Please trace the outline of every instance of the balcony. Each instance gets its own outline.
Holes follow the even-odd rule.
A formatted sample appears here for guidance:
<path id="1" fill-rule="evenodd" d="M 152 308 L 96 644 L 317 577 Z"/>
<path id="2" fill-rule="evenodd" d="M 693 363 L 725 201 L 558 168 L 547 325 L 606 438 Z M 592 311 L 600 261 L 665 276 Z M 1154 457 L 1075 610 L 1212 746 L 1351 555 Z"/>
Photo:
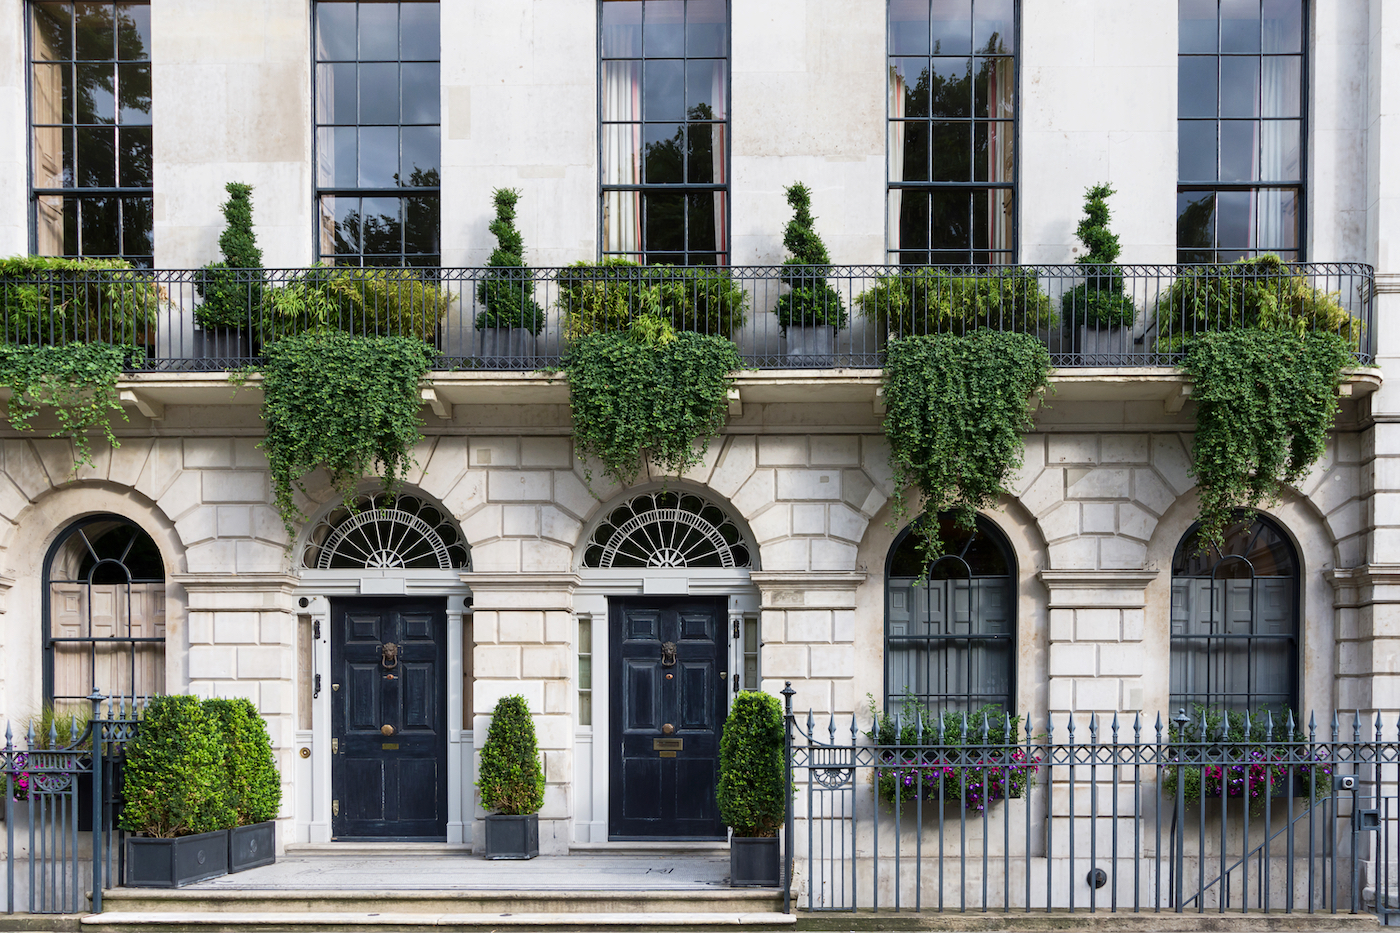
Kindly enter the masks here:
<path id="1" fill-rule="evenodd" d="M 267 270 L 228 270 L 216 284 L 204 270 L 81 269 L 0 276 L 4 337 L 11 343 L 34 344 L 98 341 L 135 345 L 129 368 L 135 373 L 216 373 L 258 365 L 262 347 L 281 336 L 323 327 L 368 334 L 419 336 L 436 346 L 440 370 L 526 374 L 557 368 L 570 339 L 588 331 L 624 329 L 637 314 L 657 314 L 679 328 L 731 336 L 747 366 L 759 370 L 879 370 L 887 342 L 902 336 L 986 328 L 1034 335 L 1046 345 L 1061 378 L 1074 371 L 1177 366 L 1190 339 L 1202 333 L 1260 324 L 1336 331 L 1352 342 L 1359 367 L 1374 359 L 1373 269 L 1363 264 L 1255 262 L 1229 265 L 1043 265 L 960 267 L 830 266 L 645 267 L 613 264 L 534 269 L 321 267 Z M 217 286 L 225 328 L 202 327 L 198 322 Z M 499 321 L 528 324 L 511 330 L 486 326 Z"/>

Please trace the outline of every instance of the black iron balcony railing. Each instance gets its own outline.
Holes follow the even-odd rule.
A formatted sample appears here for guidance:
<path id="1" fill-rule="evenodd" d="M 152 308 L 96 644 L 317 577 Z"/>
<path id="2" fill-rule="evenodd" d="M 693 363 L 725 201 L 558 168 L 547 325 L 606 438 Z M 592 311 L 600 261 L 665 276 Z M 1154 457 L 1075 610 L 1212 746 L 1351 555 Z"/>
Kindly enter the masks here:
<path id="1" fill-rule="evenodd" d="M 0 275 L 0 323 L 5 341 L 28 344 L 102 341 L 135 345 L 147 351 L 137 369 L 173 371 L 222 371 L 258 363 L 262 348 L 281 336 L 323 327 L 370 334 L 422 336 L 437 348 L 441 367 L 528 371 L 557 365 L 570 340 L 590 331 L 625 329 L 637 315 L 657 314 L 679 328 L 727 335 L 735 341 L 746 364 L 758 368 L 879 368 L 888 341 L 903 336 L 988 328 L 1034 335 L 1046 344 L 1056 367 L 1175 366 L 1192 336 L 1255 324 L 1335 331 L 1352 343 L 1360 366 L 1374 360 L 1373 269 L 1350 263 L 1286 264 L 1268 257 L 1233 265 L 1015 266 L 644 267 L 617 263 L 539 269 L 326 267 L 225 271 L 86 269 Z"/>

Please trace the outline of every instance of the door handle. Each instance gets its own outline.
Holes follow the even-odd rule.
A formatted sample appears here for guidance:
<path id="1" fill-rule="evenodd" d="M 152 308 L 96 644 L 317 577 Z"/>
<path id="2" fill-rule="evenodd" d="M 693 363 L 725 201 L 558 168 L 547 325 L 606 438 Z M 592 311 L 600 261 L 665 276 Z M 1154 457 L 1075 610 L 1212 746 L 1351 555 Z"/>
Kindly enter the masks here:
<path id="1" fill-rule="evenodd" d="M 667 723 L 662 726 L 662 731 L 664 735 L 670 735 L 676 731 L 672 723 Z"/>

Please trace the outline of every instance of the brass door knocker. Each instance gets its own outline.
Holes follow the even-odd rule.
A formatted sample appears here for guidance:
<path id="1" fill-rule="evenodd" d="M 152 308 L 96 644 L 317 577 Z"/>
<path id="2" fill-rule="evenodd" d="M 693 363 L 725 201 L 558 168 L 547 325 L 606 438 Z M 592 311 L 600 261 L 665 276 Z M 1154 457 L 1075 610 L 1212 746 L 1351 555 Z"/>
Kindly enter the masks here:
<path id="1" fill-rule="evenodd" d="M 397 666 L 398 660 L 399 646 L 391 642 L 382 644 L 379 649 L 382 661 L 382 666 L 387 669 L 391 669 Z"/>
<path id="2" fill-rule="evenodd" d="M 663 667 L 668 667 L 676 665 L 677 655 L 677 647 L 675 643 L 667 641 L 663 643 L 661 647 L 662 652 L 661 663 Z"/>

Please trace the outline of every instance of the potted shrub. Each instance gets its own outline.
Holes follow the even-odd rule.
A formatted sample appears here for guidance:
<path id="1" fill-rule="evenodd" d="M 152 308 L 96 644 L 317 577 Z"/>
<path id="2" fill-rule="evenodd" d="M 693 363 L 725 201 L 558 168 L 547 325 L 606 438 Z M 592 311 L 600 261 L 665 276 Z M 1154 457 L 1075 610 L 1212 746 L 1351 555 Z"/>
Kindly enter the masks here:
<path id="1" fill-rule="evenodd" d="M 784 715 L 778 698 L 755 690 L 737 694 L 721 735 L 717 801 L 721 817 L 731 829 L 731 886 L 776 886 L 781 882 L 779 832 L 784 822 L 787 800 L 784 755 Z"/>
<path id="2" fill-rule="evenodd" d="M 966 334 L 980 328 L 1032 334 L 1050 327 L 1055 321 L 1049 298 L 1040 288 L 1035 270 L 1020 268 L 994 268 L 978 274 L 958 275 L 939 267 L 915 267 L 877 278 L 875 284 L 856 297 L 855 304 L 862 316 L 875 320 L 878 331 L 888 340 L 941 333 Z"/>
<path id="3" fill-rule="evenodd" d="M 728 337 L 746 324 L 749 295 L 725 269 L 707 266 L 682 267 L 660 264 L 645 267 L 629 260 L 610 258 L 599 263 L 577 262 L 559 273 L 559 305 L 564 316 L 565 335 L 570 341 L 595 333 L 627 331 L 640 318 L 660 318 L 676 331 Z"/>
<path id="4" fill-rule="evenodd" d="M 155 343 L 159 311 L 164 301 L 151 273 L 134 268 L 122 259 L 67 259 L 54 257 L 20 256 L 0 260 L 0 334 L 6 343 L 23 346 L 101 343 L 148 349 Z"/>
<path id="5" fill-rule="evenodd" d="M 1137 313 L 1133 298 L 1124 291 L 1122 269 L 1113 264 L 1120 252 L 1118 237 L 1108 228 L 1110 216 L 1107 200 L 1115 191 L 1109 185 L 1101 184 L 1086 189 L 1084 214 L 1075 233 L 1087 251 L 1075 261 L 1087 267 L 1083 283 L 1063 294 L 1061 299 L 1062 321 L 1069 328 L 1074 351 L 1085 355 L 1122 354 L 1129 352 L 1128 335 Z"/>
<path id="6" fill-rule="evenodd" d="M 489 859 L 529 859 L 539 855 L 538 811 L 542 805 L 545 781 L 537 749 L 534 727 L 526 701 L 522 695 L 502 697 L 496 705 L 481 756 L 478 786 L 483 807 L 497 812 L 485 816 L 485 857 Z"/>
<path id="7" fill-rule="evenodd" d="M 414 268 L 338 267 L 319 263 L 288 279 L 283 285 L 264 289 L 259 330 L 265 343 L 288 336 L 309 333 L 341 332 L 359 337 L 412 337 L 435 346 L 441 321 L 455 298 L 429 271 Z"/>
<path id="8" fill-rule="evenodd" d="M 235 820 L 229 834 L 228 864 L 230 873 L 273 863 L 275 859 L 275 821 L 281 797 L 280 777 L 276 767 L 265 722 L 252 703 L 245 699 L 209 699 L 203 704 L 219 724 L 224 741 L 225 752 L 223 761 L 224 781 Z"/>
<path id="9" fill-rule="evenodd" d="M 221 209 L 227 225 L 218 239 L 223 260 L 202 267 L 195 281 L 196 291 L 203 300 L 195 310 L 195 355 L 201 358 L 243 359 L 254 355 L 254 331 L 260 318 L 263 283 L 261 250 L 256 246 L 251 199 L 252 186 L 232 181 L 225 186 L 229 196 Z"/>
<path id="10" fill-rule="evenodd" d="M 512 189 L 496 189 L 492 192 L 497 215 L 488 228 L 499 243 L 487 262 L 491 270 L 477 287 L 477 299 L 484 308 L 476 315 L 475 326 L 481 333 L 481 354 L 487 358 L 512 357 L 534 357 L 535 341 L 545 322 L 543 310 L 534 299 L 533 274 L 523 261 L 523 238 L 515 226 L 516 206 L 520 193 Z"/>
<path id="11" fill-rule="evenodd" d="M 826 282 L 830 261 L 827 249 L 814 228 L 814 217 L 810 214 L 811 191 L 799 181 L 785 189 L 787 201 L 795 211 L 784 232 L 783 243 L 791 255 L 784 263 L 783 281 L 790 291 L 779 298 L 775 311 L 781 331 L 787 340 L 787 352 L 794 362 L 812 365 L 829 365 L 832 361 L 836 332 L 847 325 L 848 316 L 840 293 Z"/>
<path id="12" fill-rule="evenodd" d="M 126 840 L 126 885 L 141 887 L 175 887 L 226 874 L 228 861 L 228 828 L 233 825 L 234 815 L 224 783 L 225 749 L 218 722 L 194 696 L 159 696 L 151 700 L 127 749 L 124 770 L 124 802 L 118 827 L 130 834 Z"/>

